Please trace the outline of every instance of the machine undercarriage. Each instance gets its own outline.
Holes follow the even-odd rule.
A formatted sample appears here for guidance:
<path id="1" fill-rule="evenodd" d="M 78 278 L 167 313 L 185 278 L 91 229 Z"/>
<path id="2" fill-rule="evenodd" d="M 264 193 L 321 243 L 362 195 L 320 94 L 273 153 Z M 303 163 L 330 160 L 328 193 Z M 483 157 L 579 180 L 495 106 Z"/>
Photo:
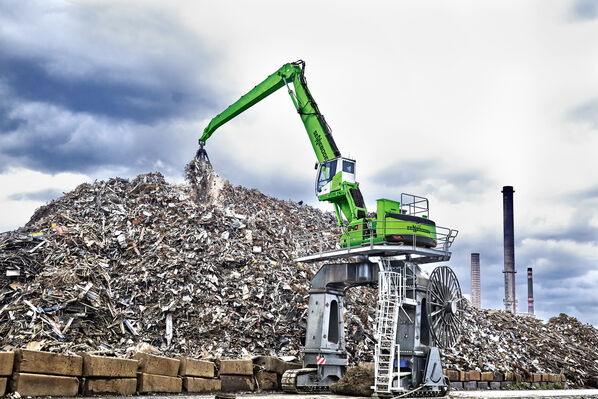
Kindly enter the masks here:
<path id="1" fill-rule="evenodd" d="M 442 396 L 448 391 L 449 386 L 443 374 L 439 346 L 446 347 L 453 345 L 459 337 L 460 315 L 464 306 L 458 281 L 452 270 L 445 266 L 438 267 L 429 275 L 421 269 L 420 264 L 450 259 L 450 251 L 426 249 L 425 257 L 420 255 L 423 249 L 404 245 L 397 246 L 387 245 L 386 257 L 379 247 L 357 251 L 353 255 L 350 249 L 341 257 L 336 249 L 297 259 L 299 261 L 318 261 L 350 259 L 345 262 L 324 264 L 311 281 L 307 326 L 304 354 L 304 368 L 287 372 L 283 377 L 283 390 L 287 392 L 310 392 L 327 391 L 329 386 L 343 376 L 348 366 L 344 327 L 344 299 L 346 290 L 353 287 L 366 285 L 379 287 L 376 320 L 375 376 L 374 391 L 380 398 L 407 394 L 411 396 Z"/>

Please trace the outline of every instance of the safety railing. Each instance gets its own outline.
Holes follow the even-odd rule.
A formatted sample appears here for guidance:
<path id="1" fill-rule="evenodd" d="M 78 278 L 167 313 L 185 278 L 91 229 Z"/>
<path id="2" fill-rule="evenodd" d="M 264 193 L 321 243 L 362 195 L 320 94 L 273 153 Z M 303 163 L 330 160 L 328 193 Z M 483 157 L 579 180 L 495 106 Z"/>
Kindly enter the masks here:
<path id="1" fill-rule="evenodd" d="M 402 273 L 395 271 L 381 271 L 379 274 L 379 301 L 385 300 L 399 302 L 406 296 L 406 286 L 404 277 Z"/>
<path id="2" fill-rule="evenodd" d="M 429 203 L 427 198 L 418 196 L 411 194 L 405 193 L 401 193 L 401 199 L 400 204 L 402 213 L 409 215 L 423 217 L 429 217 Z"/>
<path id="3" fill-rule="evenodd" d="M 403 246 L 406 250 L 410 248 L 414 250 L 422 248 L 448 252 L 458 234 L 457 230 L 430 224 L 390 220 L 368 220 L 361 224 L 341 228 L 334 231 L 315 231 L 296 239 L 296 244 L 293 256 L 298 257 L 320 253 L 332 250 L 371 247 L 383 245 L 394 246 Z"/>

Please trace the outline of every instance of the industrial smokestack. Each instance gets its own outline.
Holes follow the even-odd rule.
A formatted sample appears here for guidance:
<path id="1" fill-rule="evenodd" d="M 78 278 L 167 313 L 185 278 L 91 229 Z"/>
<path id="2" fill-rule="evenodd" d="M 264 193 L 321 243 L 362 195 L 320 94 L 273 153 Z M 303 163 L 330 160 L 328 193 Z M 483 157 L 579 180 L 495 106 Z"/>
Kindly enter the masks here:
<path id="1" fill-rule="evenodd" d="M 471 253 L 471 298 L 472 306 L 478 309 L 481 309 L 481 295 L 480 272 L 480 253 Z"/>
<path id="2" fill-rule="evenodd" d="M 515 273 L 514 248 L 514 229 L 513 196 L 514 191 L 512 186 L 504 186 L 502 191 L 503 195 L 503 216 L 504 238 L 504 268 L 503 272 L 505 277 L 505 296 L 504 300 L 505 310 L 516 313 Z"/>
<path id="3" fill-rule="evenodd" d="M 528 268 L 527 270 L 528 278 L 528 313 L 532 315 L 534 314 L 534 306 L 533 285 L 533 281 L 532 268 Z"/>

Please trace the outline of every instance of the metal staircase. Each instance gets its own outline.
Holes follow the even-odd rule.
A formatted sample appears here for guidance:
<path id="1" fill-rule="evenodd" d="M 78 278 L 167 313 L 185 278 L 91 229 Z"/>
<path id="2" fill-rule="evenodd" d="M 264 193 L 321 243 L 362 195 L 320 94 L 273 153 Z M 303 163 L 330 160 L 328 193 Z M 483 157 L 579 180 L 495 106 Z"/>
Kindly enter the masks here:
<path id="1" fill-rule="evenodd" d="M 398 367 L 399 360 L 400 348 L 396 338 L 397 332 L 397 324 L 399 311 L 405 297 L 405 282 L 404 269 L 397 271 L 392 269 L 389 259 L 379 258 L 378 263 L 380 267 L 379 273 L 376 333 L 377 342 L 375 348 L 375 391 L 380 394 L 391 394 L 391 389 L 395 378 L 399 378 L 400 367 Z"/>

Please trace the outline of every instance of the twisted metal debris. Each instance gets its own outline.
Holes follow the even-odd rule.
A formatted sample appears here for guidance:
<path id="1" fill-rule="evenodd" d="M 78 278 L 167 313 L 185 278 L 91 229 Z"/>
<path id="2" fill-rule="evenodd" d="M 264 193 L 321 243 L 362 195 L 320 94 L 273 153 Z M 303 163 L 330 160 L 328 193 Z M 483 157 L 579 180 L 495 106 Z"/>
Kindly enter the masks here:
<path id="1" fill-rule="evenodd" d="M 188 184 L 167 184 L 159 173 L 144 174 L 130 181 L 118 178 L 86 184 L 38 209 L 23 229 L 0 235 L 0 348 L 24 347 L 63 352 L 86 351 L 105 354 L 124 354 L 129 347 L 146 343 L 155 346 L 167 355 L 182 354 L 199 357 L 234 356 L 249 354 L 300 355 L 304 334 L 309 282 L 318 266 L 293 262 L 294 256 L 317 249 L 304 247 L 317 234 L 338 234 L 335 216 L 307 206 L 266 196 L 258 191 L 234 186 L 215 175 L 209 166 L 193 161 L 186 168 Z M 564 373 L 571 384 L 580 386 L 598 372 L 598 337 L 596 329 L 564 314 L 545 322 L 500 311 L 479 311 L 470 308 L 465 317 L 463 336 L 457 346 L 443 351 L 445 367 L 466 370 L 530 373 Z M 347 343 L 351 363 L 372 360 L 374 344 L 373 332 L 376 294 L 372 288 L 360 287 L 347 292 Z"/>
<path id="2" fill-rule="evenodd" d="M 304 315 L 309 281 L 313 274 L 312 267 L 292 262 L 297 247 L 295 241 L 307 232 L 330 230 L 336 221 L 333 215 L 289 201 L 282 201 L 242 187 L 235 187 L 214 175 L 201 176 L 208 190 L 195 200 L 198 193 L 189 186 L 167 184 L 159 173 L 140 175 L 131 181 L 117 178 L 91 184 L 82 184 L 72 192 L 40 208 L 20 232 L 3 235 L 0 244 L 0 341 L 4 347 L 33 347 L 59 351 L 92 351 L 121 354 L 130 346 L 145 342 L 160 348 L 165 354 L 184 353 L 197 356 L 259 354 L 298 355 L 305 327 Z"/>
<path id="3" fill-rule="evenodd" d="M 469 307 L 462 330 L 463 334 L 459 343 L 453 348 L 443 350 L 445 367 L 461 370 L 472 370 L 498 372 L 515 372 L 527 377 L 532 373 L 547 373 L 564 374 L 572 386 L 585 386 L 592 376 L 598 375 L 598 331 L 591 325 L 584 325 L 576 319 L 561 313 L 558 317 L 554 317 L 545 322 L 534 317 L 515 315 L 509 312 L 494 310 L 479 310 Z"/>

